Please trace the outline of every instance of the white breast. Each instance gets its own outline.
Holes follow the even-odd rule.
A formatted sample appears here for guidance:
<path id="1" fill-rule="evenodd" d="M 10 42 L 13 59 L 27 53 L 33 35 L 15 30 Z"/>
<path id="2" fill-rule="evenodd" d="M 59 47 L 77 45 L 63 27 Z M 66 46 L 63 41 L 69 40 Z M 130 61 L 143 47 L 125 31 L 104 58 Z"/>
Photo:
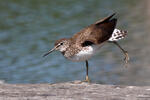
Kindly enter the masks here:
<path id="1" fill-rule="evenodd" d="M 75 61 L 83 61 L 88 60 L 91 56 L 92 58 L 92 56 L 96 51 L 97 47 L 95 46 L 86 46 L 88 47 L 83 47 L 83 49 L 75 55 L 71 57 L 67 58 L 70 60 Z"/>

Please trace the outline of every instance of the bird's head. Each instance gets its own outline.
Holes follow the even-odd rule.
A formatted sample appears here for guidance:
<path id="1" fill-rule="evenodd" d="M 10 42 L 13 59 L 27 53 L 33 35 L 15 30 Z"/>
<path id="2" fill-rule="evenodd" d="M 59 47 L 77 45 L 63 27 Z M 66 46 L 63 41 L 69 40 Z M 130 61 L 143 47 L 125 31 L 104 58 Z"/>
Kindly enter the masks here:
<path id="1" fill-rule="evenodd" d="M 67 48 L 68 48 L 70 44 L 70 40 L 66 38 L 62 38 L 64 39 L 60 39 L 55 42 L 55 44 L 54 48 L 53 48 L 43 55 L 43 57 L 47 56 L 47 55 L 56 50 L 57 50 L 63 53 L 64 52 L 65 52 Z"/>

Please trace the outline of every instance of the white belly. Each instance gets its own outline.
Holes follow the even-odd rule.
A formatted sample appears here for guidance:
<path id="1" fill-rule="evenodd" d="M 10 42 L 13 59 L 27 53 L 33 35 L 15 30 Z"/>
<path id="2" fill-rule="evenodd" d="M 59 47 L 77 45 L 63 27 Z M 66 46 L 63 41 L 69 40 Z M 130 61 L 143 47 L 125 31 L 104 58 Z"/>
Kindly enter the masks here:
<path id="1" fill-rule="evenodd" d="M 68 58 L 69 60 L 76 61 L 83 61 L 87 60 L 93 56 L 96 52 L 97 50 L 98 52 L 97 48 L 98 50 L 99 46 L 86 46 L 88 47 L 84 47 L 80 52 L 73 56 Z"/>

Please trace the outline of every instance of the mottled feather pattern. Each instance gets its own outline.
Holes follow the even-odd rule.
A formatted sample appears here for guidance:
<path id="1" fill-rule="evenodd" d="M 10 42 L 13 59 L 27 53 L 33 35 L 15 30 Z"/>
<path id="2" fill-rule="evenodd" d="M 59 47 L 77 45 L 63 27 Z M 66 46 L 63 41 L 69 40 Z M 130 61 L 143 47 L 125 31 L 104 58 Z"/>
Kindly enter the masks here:
<path id="1" fill-rule="evenodd" d="M 120 30 L 118 29 L 114 29 L 112 36 L 110 37 L 108 41 L 117 41 L 124 38 L 127 34 L 127 31 Z"/>

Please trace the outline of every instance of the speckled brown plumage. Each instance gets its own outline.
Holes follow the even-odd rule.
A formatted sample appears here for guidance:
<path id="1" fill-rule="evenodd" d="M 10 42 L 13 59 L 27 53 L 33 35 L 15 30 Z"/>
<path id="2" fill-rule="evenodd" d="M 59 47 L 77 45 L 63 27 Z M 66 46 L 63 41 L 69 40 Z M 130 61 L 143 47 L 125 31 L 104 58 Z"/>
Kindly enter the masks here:
<path id="1" fill-rule="evenodd" d="M 126 33 L 125 31 L 122 31 L 118 29 L 115 29 L 117 21 L 117 19 L 115 18 L 111 18 L 116 14 L 112 14 L 112 15 L 102 19 L 103 20 L 100 20 L 95 23 L 88 26 L 72 36 L 71 38 L 63 38 L 59 40 L 58 39 L 55 43 L 55 47 L 48 51 L 49 52 L 43 55 L 46 56 L 53 51 L 56 50 L 60 51 L 64 56 L 65 57 L 70 60 L 75 61 L 85 61 L 86 63 L 86 79 L 85 81 L 89 82 L 88 71 L 88 59 L 99 50 L 99 47 L 106 41 L 112 42 L 113 43 L 119 47 L 123 52 L 125 55 L 125 59 L 126 63 L 129 59 L 128 54 L 123 48 L 122 50 L 121 46 L 115 41 L 117 41 L 125 37 Z"/>
<path id="2" fill-rule="evenodd" d="M 79 32 L 74 35 L 71 39 L 72 39 L 72 41 L 78 45 L 80 45 L 86 41 L 90 41 L 94 43 L 95 44 L 99 44 L 107 40 L 111 37 L 113 31 L 116 25 L 117 19 L 113 18 L 114 19 L 109 19 L 115 14 L 112 14 L 112 15 L 101 20 L 96 22 L 95 24 L 91 24 L 91 25 L 83 29 Z"/>
<path id="3" fill-rule="evenodd" d="M 92 24 L 87 27 L 83 29 L 79 32 L 77 33 L 72 37 L 68 39 L 70 42 L 70 46 L 71 47 L 67 48 L 67 50 L 63 52 L 63 55 L 66 57 L 71 56 L 79 52 L 82 48 L 82 44 L 87 41 L 89 41 L 96 45 L 99 44 L 103 43 L 103 42 L 108 40 L 111 36 L 114 29 L 116 25 L 117 19 L 113 18 L 112 20 L 111 17 L 115 14 L 112 14 L 112 15 L 101 20 L 96 22 L 95 24 Z M 59 40 L 54 44 L 58 44 L 61 40 Z"/>

